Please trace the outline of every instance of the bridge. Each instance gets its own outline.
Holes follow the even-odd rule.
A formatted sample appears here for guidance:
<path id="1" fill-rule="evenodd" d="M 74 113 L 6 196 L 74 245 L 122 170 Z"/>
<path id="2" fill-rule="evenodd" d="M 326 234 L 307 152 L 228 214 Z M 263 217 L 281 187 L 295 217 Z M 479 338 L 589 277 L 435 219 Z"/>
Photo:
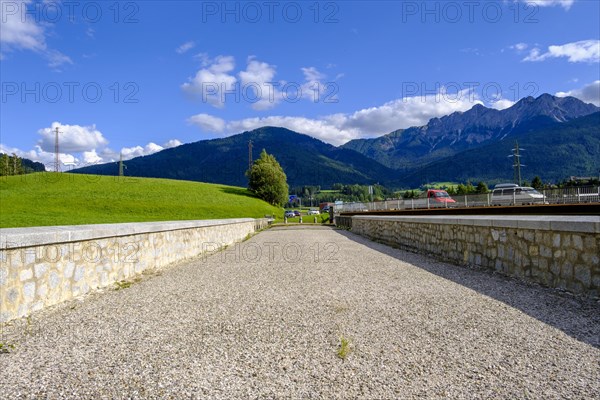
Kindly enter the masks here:
<path id="1" fill-rule="evenodd" d="M 135 278 L 32 313 L 28 318 L 14 319 L 2 325 L 1 340 L 8 352 L 0 355 L 0 398 L 225 398 L 547 398 L 598 398 L 600 394 L 600 306 L 595 299 L 574 296 L 479 268 L 466 268 L 375 242 L 348 231 L 328 227 L 308 226 L 274 227 L 219 251 L 156 270 L 149 269 Z"/>

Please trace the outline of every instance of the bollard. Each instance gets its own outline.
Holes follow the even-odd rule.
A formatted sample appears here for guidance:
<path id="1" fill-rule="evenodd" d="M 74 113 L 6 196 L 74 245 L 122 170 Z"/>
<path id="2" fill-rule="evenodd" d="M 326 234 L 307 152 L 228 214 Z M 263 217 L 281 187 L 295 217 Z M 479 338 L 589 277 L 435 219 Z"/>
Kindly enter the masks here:
<path id="1" fill-rule="evenodd" d="M 314 220 L 315 225 L 317 222 L 317 218 L 315 215 Z"/>
<path id="2" fill-rule="evenodd" d="M 287 217 L 284 217 L 284 222 L 286 225 L 288 221 Z"/>
<path id="3" fill-rule="evenodd" d="M 300 216 L 299 219 L 299 223 L 302 224 L 303 223 L 302 218 L 302 216 Z"/>

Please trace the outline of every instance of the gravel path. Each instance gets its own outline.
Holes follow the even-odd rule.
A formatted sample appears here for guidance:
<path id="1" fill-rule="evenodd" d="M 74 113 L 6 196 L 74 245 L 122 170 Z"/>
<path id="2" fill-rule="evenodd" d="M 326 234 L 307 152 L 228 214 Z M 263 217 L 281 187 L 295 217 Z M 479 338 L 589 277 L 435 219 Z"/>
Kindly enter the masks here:
<path id="1" fill-rule="evenodd" d="M 343 398 L 385 399 L 408 398 L 556 398 L 585 399 L 600 398 L 600 305 L 481 271 L 454 266 L 371 242 L 350 233 L 326 228 L 300 226 L 270 229 L 227 251 L 165 270 L 121 290 L 109 290 L 35 314 L 29 321 L 19 321 L 3 328 L 2 342 L 16 344 L 12 352 L 0 355 L 0 399 L 27 398 L 62 398 L 85 399 L 114 398 L 232 399 Z M 340 357 L 341 338 L 347 344 L 345 360 Z"/>

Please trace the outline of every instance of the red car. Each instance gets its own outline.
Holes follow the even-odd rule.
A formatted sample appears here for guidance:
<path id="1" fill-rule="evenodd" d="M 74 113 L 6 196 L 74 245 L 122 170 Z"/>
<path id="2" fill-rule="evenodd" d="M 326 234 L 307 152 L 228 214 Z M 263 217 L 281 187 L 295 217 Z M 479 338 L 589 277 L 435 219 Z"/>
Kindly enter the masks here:
<path id="1" fill-rule="evenodd" d="M 427 197 L 431 200 L 429 201 L 434 201 L 440 203 L 455 203 L 455 202 L 445 190 L 433 189 L 429 189 L 427 192 Z"/>

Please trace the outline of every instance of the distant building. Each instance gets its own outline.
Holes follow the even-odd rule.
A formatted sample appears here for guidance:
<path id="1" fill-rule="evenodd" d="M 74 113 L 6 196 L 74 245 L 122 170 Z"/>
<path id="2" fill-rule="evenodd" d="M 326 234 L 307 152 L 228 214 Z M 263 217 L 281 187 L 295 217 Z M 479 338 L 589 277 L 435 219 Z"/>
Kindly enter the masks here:
<path id="1" fill-rule="evenodd" d="M 331 205 L 334 205 L 334 203 L 330 202 L 323 202 L 319 204 L 319 209 L 322 210 L 325 208 L 329 209 Z"/>

